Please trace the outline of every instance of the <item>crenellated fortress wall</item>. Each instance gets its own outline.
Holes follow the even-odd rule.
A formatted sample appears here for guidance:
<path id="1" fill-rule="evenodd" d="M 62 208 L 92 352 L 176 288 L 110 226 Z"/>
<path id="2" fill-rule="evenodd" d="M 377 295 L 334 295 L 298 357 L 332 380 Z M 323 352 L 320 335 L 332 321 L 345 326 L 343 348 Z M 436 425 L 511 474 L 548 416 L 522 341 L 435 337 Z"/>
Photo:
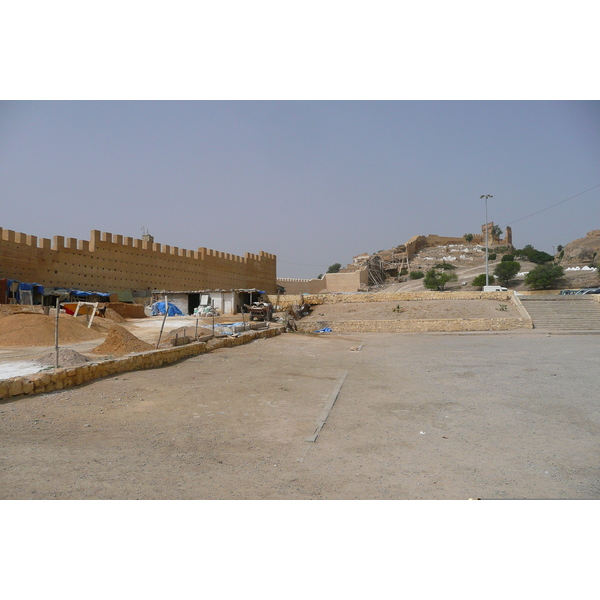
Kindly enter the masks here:
<path id="1" fill-rule="evenodd" d="M 47 287 L 60 287 L 99 291 L 159 289 L 185 291 L 212 289 L 231 289 L 258 288 L 271 293 L 276 291 L 276 256 L 265 252 L 257 254 L 246 253 L 244 257 L 204 248 L 193 251 L 139 239 L 92 230 L 89 241 L 55 236 L 52 240 L 0 228 L 0 277 L 41 284 Z"/>

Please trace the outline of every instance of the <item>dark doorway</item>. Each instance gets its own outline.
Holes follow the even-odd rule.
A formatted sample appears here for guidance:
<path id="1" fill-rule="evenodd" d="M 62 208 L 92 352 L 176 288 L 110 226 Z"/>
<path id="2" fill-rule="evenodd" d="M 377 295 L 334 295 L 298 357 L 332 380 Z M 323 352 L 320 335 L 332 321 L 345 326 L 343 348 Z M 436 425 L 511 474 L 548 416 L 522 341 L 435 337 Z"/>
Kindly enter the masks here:
<path id="1" fill-rule="evenodd" d="M 188 294 L 188 314 L 193 315 L 194 309 L 198 307 L 200 303 L 200 294 L 196 293 L 192 293 L 194 294 Z"/>

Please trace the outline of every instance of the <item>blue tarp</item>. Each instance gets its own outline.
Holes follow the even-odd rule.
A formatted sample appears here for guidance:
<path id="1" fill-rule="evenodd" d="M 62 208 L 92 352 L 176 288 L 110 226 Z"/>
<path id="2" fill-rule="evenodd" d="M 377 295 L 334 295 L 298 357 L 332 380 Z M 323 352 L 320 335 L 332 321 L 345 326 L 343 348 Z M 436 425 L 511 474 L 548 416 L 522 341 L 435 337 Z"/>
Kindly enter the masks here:
<path id="1" fill-rule="evenodd" d="M 20 291 L 31 291 L 37 294 L 44 294 L 44 288 L 42 285 L 35 283 L 30 283 L 20 282 L 17 280 L 13 280 L 7 279 L 7 293 L 11 290 L 12 284 L 17 282 L 18 286 L 14 293 L 14 296 L 18 303 L 20 302 L 21 296 Z"/>
<path id="2" fill-rule="evenodd" d="M 152 316 L 163 315 L 165 314 L 165 302 L 156 302 L 151 306 L 152 312 Z M 184 315 L 179 308 L 169 301 L 168 306 L 168 316 Z"/>
<path id="3" fill-rule="evenodd" d="M 92 292 L 84 291 L 72 289 L 69 290 L 69 294 L 77 298 L 87 298 L 91 296 L 97 296 L 100 298 L 105 298 L 107 301 L 110 300 L 110 293 Z"/>
<path id="4" fill-rule="evenodd" d="M 321 333 L 328 332 L 332 332 L 332 329 L 328 327 L 326 327 L 319 330 L 314 331 L 314 333 Z"/>

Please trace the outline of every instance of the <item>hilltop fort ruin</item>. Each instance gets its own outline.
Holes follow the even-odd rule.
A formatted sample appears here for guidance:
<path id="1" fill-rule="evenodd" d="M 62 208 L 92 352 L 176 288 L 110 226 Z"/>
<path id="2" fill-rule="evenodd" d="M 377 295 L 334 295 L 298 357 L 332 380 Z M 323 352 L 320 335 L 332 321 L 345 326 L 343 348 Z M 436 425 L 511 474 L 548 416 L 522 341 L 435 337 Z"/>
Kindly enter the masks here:
<path id="1" fill-rule="evenodd" d="M 365 253 L 353 257 L 353 263 L 348 265 L 337 273 L 326 273 L 322 279 L 300 279 L 278 278 L 277 283 L 286 289 L 286 293 L 318 293 L 324 291 L 347 292 L 355 292 L 375 283 L 380 283 L 385 271 L 390 270 L 398 272 L 403 268 L 409 269 L 411 259 L 423 249 L 455 245 L 462 245 L 466 243 L 464 237 L 450 237 L 431 234 L 426 236 L 422 235 L 413 236 L 408 242 L 386 251 L 380 251 L 372 255 Z M 491 235 L 495 224 L 490 221 L 487 225 L 488 237 L 488 244 L 491 248 L 496 245 L 512 246 L 512 230 L 509 225 L 505 227 L 504 237 L 495 238 Z M 486 232 L 486 227 L 484 223 L 479 234 L 474 234 L 470 243 L 474 246 L 485 244 Z"/>

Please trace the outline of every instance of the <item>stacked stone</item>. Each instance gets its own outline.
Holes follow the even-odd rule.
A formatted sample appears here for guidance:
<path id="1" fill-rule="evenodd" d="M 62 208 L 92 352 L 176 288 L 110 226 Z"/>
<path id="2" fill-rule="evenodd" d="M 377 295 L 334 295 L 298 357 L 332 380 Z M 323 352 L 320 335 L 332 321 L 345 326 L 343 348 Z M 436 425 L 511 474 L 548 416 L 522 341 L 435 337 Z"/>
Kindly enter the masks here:
<path id="1" fill-rule="evenodd" d="M 50 372 L 42 372 L 30 375 L 12 378 L 0 381 L 0 400 L 21 395 L 30 395 L 50 392 L 67 388 L 107 376 L 129 371 L 156 368 L 176 362 L 180 360 L 208 352 L 217 348 L 238 346 L 249 342 L 255 339 L 272 337 L 282 333 L 284 328 L 274 325 L 268 329 L 249 331 L 241 334 L 237 337 L 215 338 L 207 342 L 197 342 L 184 346 L 152 351 L 117 359 L 107 360 L 75 367 L 60 368 Z"/>

